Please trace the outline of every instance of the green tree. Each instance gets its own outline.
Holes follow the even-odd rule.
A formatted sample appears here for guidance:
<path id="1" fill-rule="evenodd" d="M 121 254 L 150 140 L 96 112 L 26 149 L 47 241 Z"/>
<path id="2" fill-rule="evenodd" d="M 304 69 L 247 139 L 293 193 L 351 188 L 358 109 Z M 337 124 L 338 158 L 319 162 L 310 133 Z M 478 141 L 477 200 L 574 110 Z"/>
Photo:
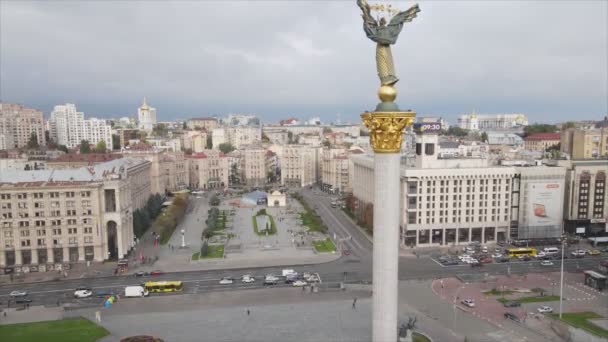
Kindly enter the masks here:
<path id="1" fill-rule="evenodd" d="M 210 205 L 213 206 L 219 206 L 220 202 L 220 200 L 218 196 L 214 194 L 210 199 Z"/>
<path id="2" fill-rule="evenodd" d="M 31 132 L 27 145 L 27 148 L 30 149 L 35 149 L 39 147 L 37 136 L 38 135 L 34 132 Z"/>
<path id="3" fill-rule="evenodd" d="M 120 145 L 120 136 L 116 134 L 113 134 L 112 137 L 112 150 L 120 150 L 121 146 Z"/>
<path id="4" fill-rule="evenodd" d="M 213 145 L 212 142 L 212 137 L 211 132 L 208 132 L 207 136 L 206 147 L 208 149 L 212 149 Z"/>
<path id="5" fill-rule="evenodd" d="M 486 132 L 482 132 L 481 137 L 481 141 L 483 142 L 487 142 L 488 140 L 488 136 Z"/>
<path id="6" fill-rule="evenodd" d="M 331 144 L 329 140 L 324 140 L 323 143 L 324 146 L 329 148 L 330 146 L 331 148 Z"/>
<path id="7" fill-rule="evenodd" d="M 57 149 L 66 153 L 69 153 L 69 151 L 66 145 L 59 145 L 57 148 Z"/>
<path id="8" fill-rule="evenodd" d="M 201 248 L 200 253 L 200 257 L 206 257 L 208 255 L 209 251 L 208 244 L 207 240 L 204 240 L 202 245 Z"/>
<path id="9" fill-rule="evenodd" d="M 451 126 L 447 131 L 447 135 L 459 137 L 464 137 L 468 135 L 469 131 L 456 126 Z"/>
<path id="10" fill-rule="evenodd" d="M 91 151 L 90 145 L 88 141 L 86 140 L 82 140 L 79 146 L 80 153 L 83 154 L 90 153 Z"/>
<path id="11" fill-rule="evenodd" d="M 223 143 L 219 145 L 219 147 L 220 151 L 226 154 L 231 152 L 235 150 L 235 148 L 229 143 Z"/>
<path id="12" fill-rule="evenodd" d="M 187 121 L 184 121 L 182 125 L 182 129 L 185 130 L 187 129 Z"/>
<path id="13" fill-rule="evenodd" d="M 524 135 L 526 136 L 537 133 L 552 133 L 557 131 L 557 127 L 555 125 L 547 124 L 542 124 L 534 123 L 536 124 L 529 125 L 524 127 Z"/>
<path id="14" fill-rule="evenodd" d="M 104 140 L 100 140 L 96 145 L 95 150 L 98 153 L 105 153 L 106 151 L 106 144 Z"/>

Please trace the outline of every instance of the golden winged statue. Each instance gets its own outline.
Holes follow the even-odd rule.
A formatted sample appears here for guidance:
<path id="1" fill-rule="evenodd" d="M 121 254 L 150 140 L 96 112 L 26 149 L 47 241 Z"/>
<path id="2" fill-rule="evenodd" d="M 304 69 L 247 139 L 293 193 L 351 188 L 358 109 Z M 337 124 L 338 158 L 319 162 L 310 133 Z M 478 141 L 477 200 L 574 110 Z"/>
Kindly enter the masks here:
<path id="1" fill-rule="evenodd" d="M 397 13 L 391 18 L 387 25 L 384 16 L 378 21 L 372 16 L 370 6 L 366 0 L 357 0 L 357 5 L 362 9 L 363 27 L 368 38 L 377 43 L 376 52 L 376 61 L 378 74 L 382 86 L 392 86 L 399 80 L 395 74 L 394 65 L 390 45 L 395 44 L 404 24 L 412 21 L 420 10 L 417 4 L 411 6 L 408 10 Z"/>

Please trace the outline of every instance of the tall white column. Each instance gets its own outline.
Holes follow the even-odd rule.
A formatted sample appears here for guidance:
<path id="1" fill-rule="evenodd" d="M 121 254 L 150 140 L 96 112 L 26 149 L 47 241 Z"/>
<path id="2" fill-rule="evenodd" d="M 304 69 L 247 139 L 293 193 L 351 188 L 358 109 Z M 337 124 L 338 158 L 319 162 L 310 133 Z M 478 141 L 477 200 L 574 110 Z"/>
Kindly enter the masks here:
<path id="1" fill-rule="evenodd" d="M 399 226 L 399 217 L 400 199 L 399 195 L 400 175 L 400 158 L 399 153 L 375 153 L 375 159 L 374 176 L 375 180 L 373 224 L 374 229 L 373 244 L 373 342 L 392 342 L 397 341 L 398 297 Z"/>

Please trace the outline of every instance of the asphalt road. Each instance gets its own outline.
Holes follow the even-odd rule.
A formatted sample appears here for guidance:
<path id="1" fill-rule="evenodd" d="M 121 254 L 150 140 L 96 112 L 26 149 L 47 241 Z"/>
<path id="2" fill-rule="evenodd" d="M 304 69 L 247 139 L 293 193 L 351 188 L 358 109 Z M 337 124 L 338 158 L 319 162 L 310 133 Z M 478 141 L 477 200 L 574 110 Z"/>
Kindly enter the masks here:
<path id="1" fill-rule="evenodd" d="M 58 303 L 73 303 L 79 305 L 97 305 L 101 300 L 97 298 L 81 299 L 73 298 L 74 289 L 81 286 L 91 287 L 96 291 L 105 290 L 120 294 L 124 292 L 124 288 L 129 285 L 137 285 L 150 279 L 159 280 L 180 280 L 184 282 L 184 292 L 193 294 L 213 291 L 254 288 L 261 288 L 264 275 L 271 273 L 280 276 L 282 268 L 292 268 L 299 272 L 318 272 L 324 284 L 336 284 L 342 281 L 357 283 L 362 282 L 371 282 L 372 268 L 372 245 L 357 226 L 352 223 L 343 211 L 337 208 L 331 208 L 331 198 L 323 193 L 305 190 L 301 192 L 307 200 L 317 211 L 330 230 L 330 234 L 335 233 L 338 239 L 343 239 L 343 247 L 350 250 L 350 254 L 332 262 L 314 265 L 253 268 L 230 270 L 175 272 L 151 277 L 119 276 L 62 280 L 54 282 L 0 285 L 0 304 L 6 306 L 11 291 L 18 289 L 29 291 L 28 297 L 33 300 L 33 304 L 41 304 L 52 305 Z M 487 264 L 479 268 L 473 268 L 467 265 L 444 266 L 429 257 L 401 258 L 399 265 L 399 280 L 426 279 L 454 276 L 508 274 L 515 274 L 559 271 L 560 261 L 554 261 L 554 266 L 541 266 L 539 261 L 505 263 L 501 264 Z M 564 267 L 566 271 L 573 272 L 595 268 L 603 257 L 586 257 L 582 259 L 565 259 Z M 244 284 L 238 281 L 243 274 L 252 274 L 258 279 L 254 284 Z M 232 277 L 238 280 L 232 285 L 220 285 L 219 280 L 223 277 Z"/>

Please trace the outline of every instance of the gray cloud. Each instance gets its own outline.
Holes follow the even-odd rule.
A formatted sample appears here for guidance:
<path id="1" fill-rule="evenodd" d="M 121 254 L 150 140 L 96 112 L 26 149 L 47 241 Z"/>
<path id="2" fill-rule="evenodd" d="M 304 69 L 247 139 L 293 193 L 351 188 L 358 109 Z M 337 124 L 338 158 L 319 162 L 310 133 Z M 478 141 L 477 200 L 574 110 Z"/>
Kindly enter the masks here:
<path id="1" fill-rule="evenodd" d="M 3 101 L 20 102 L 49 111 L 54 104 L 72 101 L 87 114 L 104 116 L 132 114 L 144 94 L 165 119 L 236 111 L 257 112 L 267 121 L 294 114 L 305 116 L 320 115 L 331 121 L 338 112 L 345 119 L 357 120 L 358 113 L 375 106 L 378 83 L 375 73 L 374 46 L 363 34 L 359 10 L 353 1 L 274 1 L 170 2 L 150 1 L 114 2 L 33 2 L 1 1 L 0 6 L 0 97 Z M 414 22 L 406 25 L 393 52 L 400 78 L 398 100 L 402 107 L 416 109 L 420 114 L 433 113 L 453 118 L 457 114 L 475 109 L 481 112 L 527 112 L 533 120 L 554 121 L 581 117 L 598 118 L 608 112 L 606 96 L 608 92 L 608 3 L 601 1 L 554 2 L 494 1 L 448 2 L 420 2 L 422 11 Z M 404 10 L 414 2 L 398 2 Z"/>

